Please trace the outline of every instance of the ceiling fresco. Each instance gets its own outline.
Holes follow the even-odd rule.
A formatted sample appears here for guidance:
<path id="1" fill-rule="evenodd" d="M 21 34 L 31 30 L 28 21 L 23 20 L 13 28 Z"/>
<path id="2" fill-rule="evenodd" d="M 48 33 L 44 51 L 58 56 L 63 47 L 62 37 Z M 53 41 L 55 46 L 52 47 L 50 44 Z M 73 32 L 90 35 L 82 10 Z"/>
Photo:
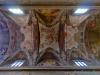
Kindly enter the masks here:
<path id="1" fill-rule="evenodd" d="M 8 56 L 9 55 L 13 53 L 14 51 L 15 53 L 17 49 L 18 51 L 20 46 L 19 43 L 22 41 L 19 39 L 18 38 L 21 34 L 19 30 L 19 28 L 15 22 L 7 15 L 3 12 L 1 10 L 0 15 L 0 58 L 1 56 L 0 60 L 2 60 L 0 62 L 4 61 Z"/>
<path id="2" fill-rule="evenodd" d="M 99 53 L 100 49 L 100 38 L 99 40 L 100 36 L 100 24 L 99 19 L 100 21 L 100 15 L 98 14 L 97 14 L 90 16 L 87 20 L 86 27 L 85 36 L 85 40 L 86 46 L 90 51 L 91 49 L 91 53 L 93 53 L 97 59 L 100 59 L 100 53 L 99 55 L 100 51 Z"/>
<path id="3" fill-rule="evenodd" d="M 4 11 L 0 11 L 0 63 L 1 61 L 0 66 L 6 66 L 15 67 L 19 66 L 20 67 L 18 64 L 17 66 L 14 64 L 19 63 L 24 65 L 21 66 L 31 66 L 35 67 L 38 66 L 43 67 L 70 66 L 77 66 L 74 62 L 80 61 L 84 62 L 83 61 L 87 63 L 89 66 L 97 64 L 96 62 L 92 62 L 94 61 L 98 61 L 99 63 L 100 57 L 99 53 L 100 45 L 100 30 L 99 32 L 100 27 L 99 23 L 100 17 L 99 12 L 94 14 L 95 13 L 80 15 L 75 15 L 69 14 L 67 9 L 35 9 L 33 10 L 27 10 L 29 13 L 25 15 L 20 15 L 15 16 L 8 13 Z"/>

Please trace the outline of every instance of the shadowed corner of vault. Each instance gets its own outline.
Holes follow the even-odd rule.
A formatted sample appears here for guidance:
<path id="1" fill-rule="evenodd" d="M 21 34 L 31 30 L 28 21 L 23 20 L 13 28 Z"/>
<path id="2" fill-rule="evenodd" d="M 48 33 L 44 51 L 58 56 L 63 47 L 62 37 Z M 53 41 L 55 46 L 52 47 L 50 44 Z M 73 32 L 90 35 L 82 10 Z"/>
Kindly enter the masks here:
<path id="1" fill-rule="evenodd" d="M 59 53 L 54 50 L 53 49 L 49 47 L 50 48 L 46 48 L 44 51 L 40 52 L 38 57 L 37 58 L 36 65 L 39 66 L 59 66 L 63 65 L 62 60 L 59 55 Z"/>
<path id="2" fill-rule="evenodd" d="M 17 51 L 16 53 L 10 56 L 6 59 L 5 60 L 1 65 L 0 63 L 0 66 L 5 67 L 11 67 L 15 68 L 20 67 L 28 66 L 29 62 L 27 58 L 27 56 L 25 52 L 23 51 Z"/>

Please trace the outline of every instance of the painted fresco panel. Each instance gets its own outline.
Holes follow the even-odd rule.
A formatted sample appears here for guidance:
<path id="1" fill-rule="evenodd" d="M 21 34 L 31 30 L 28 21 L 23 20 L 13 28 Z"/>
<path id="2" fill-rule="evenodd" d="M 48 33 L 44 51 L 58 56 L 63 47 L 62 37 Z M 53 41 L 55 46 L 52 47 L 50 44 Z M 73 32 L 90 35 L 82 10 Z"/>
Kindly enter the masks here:
<path id="1" fill-rule="evenodd" d="M 100 27 L 99 25 L 100 15 L 97 15 L 100 13 L 93 14 L 79 15 L 75 15 L 69 14 L 68 10 L 66 9 L 36 9 L 32 10 L 27 10 L 28 13 L 25 15 L 16 16 L 6 13 L 4 12 L 6 11 L 0 12 L 0 57 L 1 57 L 0 61 L 1 61 L 0 65 L 3 66 L 12 66 L 10 65 L 20 61 L 23 62 L 23 67 L 25 66 L 29 66 L 38 67 L 36 66 L 43 67 L 54 67 L 66 66 L 64 67 L 70 66 L 81 67 L 75 63 L 78 62 L 84 62 L 85 64 L 84 66 L 90 65 L 91 67 L 92 63 L 94 65 L 98 63 L 99 65 L 99 48 L 100 50 L 99 44 L 100 46 L 99 37 L 100 33 L 99 28 Z"/>

